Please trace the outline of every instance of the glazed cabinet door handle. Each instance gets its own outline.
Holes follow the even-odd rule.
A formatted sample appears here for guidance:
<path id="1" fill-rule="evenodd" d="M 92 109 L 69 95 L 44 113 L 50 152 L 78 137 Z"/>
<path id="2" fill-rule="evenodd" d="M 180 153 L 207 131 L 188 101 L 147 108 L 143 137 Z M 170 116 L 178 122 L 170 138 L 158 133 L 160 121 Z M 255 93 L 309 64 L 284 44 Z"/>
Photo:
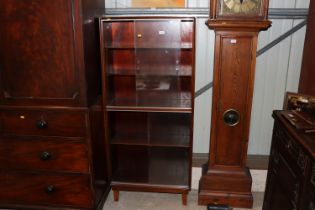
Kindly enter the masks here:
<path id="1" fill-rule="evenodd" d="M 44 129 L 48 127 L 48 125 L 46 121 L 44 120 L 40 120 L 36 123 L 36 127 L 39 129 Z"/>

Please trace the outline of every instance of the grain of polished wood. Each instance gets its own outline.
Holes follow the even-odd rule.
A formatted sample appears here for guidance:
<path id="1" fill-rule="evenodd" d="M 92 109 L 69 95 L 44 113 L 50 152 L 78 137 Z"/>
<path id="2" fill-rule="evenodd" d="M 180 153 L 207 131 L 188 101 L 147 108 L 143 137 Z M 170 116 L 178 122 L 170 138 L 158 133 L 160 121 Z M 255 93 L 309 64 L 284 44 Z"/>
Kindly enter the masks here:
<path id="1" fill-rule="evenodd" d="M 1 0 L 0 5 L 0 102 L 0 193 L 0 208 L 11 209 L 45 209 L 50 210 L 73 209 L 101 209 L 109 189 L 109 178 L 107 165 L 108 151 L 104 144 L 104 137 L 98 134 L 104 127 L 101 106 L 97 101 L 101 91 L 101 85 L 98 34 L 96 17 L 104 12 L 104 0 L 29 0 L 25 1 L 15 0 Z"/>
<path id="2" fill-rule="evenodd" d="M 30 173 L 18 173 L 6 172 L 0 171 L 0 202 L 10 203 L 14 205 L 24 204 L 33 205 L 46 205 L 66 207 L 67 206 L 74 208 L 82 207 L 85 208 L 93 208 L 92 193 L 89 186 L 90 184 L 90 177 L 86 175 L 53 175 Z"/>
<path id="3" fill-rule="evenodd" d="M 314 1 L 310 1 L 309 12 L 308 16 L 306 34 L 304 46 L 303 56 L 301 70 L 299 85 L 299 88 L 298 92 L 301 93 L 315 96 L 315 86 L 313 80 L 314 76 L 315 78 L 314 69 L 315 65 L 315 61 L 312 56 L 315 45 L 314 37 L 315 35 L 315 3 Z"/>
<path id="4" fill-rule="evenodd" d="M 209 161 L 203 165 L 202 176 L 200 180 L 198 202 L 201 205 L 214 204 L 223 204 L 235 207 L 251 208 L 253 204 L 253 198 L 251 190 L 252 182 L 252 178 L 249 170 L 246 166 L 251 111 L 253 94 L 257 43 L 258 32 L 269 27 L 271 23 L 267 19 L 268 0 L 255 1 L 256 6 L 260 7 L 261 9 L 245 12 L 235 8 L 227 8 L 226 1 L 214 0 L 210 0 L 210 17 L 206 23 L 210 29 L 214 29 L 215 33 L 215 56 L 214 67 L 211 132 L 210 141 L 210 154 Z M 238 3 L 240 8 L 244 3 L 235 2 L 233 0 L 229 2 Z"/>
<path id="5" fill-rule="evenodd" d="M 87 117 L 85 111 L 68 110 L 48 109 L 44 109 L 40 110 L 36 109 L 12 109 L 8 108 L 3 110 L 2 108 L 0 118 L 2 122 L 2 133 L 10 135 L 14 134 L 19 135 L 38 135 L 53 136 L 76 137 L 86 137 L 86 129 L 85 131 Z"/>
<path id="6" fill-rule="evenodd" d="M 105 109 L 104 117 L 106 126 L 105 135 L 111 153 L 112 187 L 115 201 L 119 201 L 119 191 L 133 191 L 182 193 L 182 204 L 186 205 L 186 195 L 190 189 L 191 175 L 191 160 L 192 146 L 194 101 L 194 43 L 195 19 L 186 17 L 104 17 L 101 21 L 101 47 L 103 74 L 103 102 Z"/>
<path id="7" fill-rule="evenodd" d="M 0 153 L 4 155 L 0 155 L 0 168 L 4 169 L 33 170 L 57 171 L 87 173 L 89 173 L 89 165 L 85 143 L 69 142 L 69 140 L 65 140 L 65 142 L 56 142 L 56 140 L 48 140 L 43 137 L 23 138 L 15 138 L 1 138 L 0 145 Z M 72 151 L 68 151 L 70 147 Z"/>

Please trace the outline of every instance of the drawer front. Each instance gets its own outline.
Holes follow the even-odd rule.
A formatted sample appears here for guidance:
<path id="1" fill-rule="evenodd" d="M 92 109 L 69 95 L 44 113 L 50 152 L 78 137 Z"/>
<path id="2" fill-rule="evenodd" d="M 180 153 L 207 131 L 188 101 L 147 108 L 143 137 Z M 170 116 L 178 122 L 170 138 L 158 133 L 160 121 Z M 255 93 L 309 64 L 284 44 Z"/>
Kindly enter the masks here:
<path id="1" fill-rule="evenodd" d="M 45 110 L 41 111 L 33 110 L 5 110 L 1 109 L 1 134 L 18 135 L 29 135 L 52 136 L 79 137 L 85 136 L 86 132 L 86 124 L 85 113 L 84 111 L 64 110 Z"/>
<path id="2" fill-rule="evenodd" d="M 311 167 L 310 183 L 310 186 L 309 186 L 315 195 L 315 161 L 313 161 L 311 165 L 312 169 Z"/>
<path id="3" fill-rule="evenodd" d="M 313 160 L 310 165 L 311 165 L 310 170 L 310 174 L 309 179 L 306 185 L 306 191 L 304 195 L 302 206 L 300 209 L 304 210 L 315 210 L 315 160 Z"/>
<path id="4" fill-rule="evenodd" d="M 7 140 L 0 139 L 0 168 L 15 169 L 43 170 L 52 171 L 68 171 L 85 173 L 89 173 L 89 167 L 88 154 L 87 149 L 85 144 L 81 143 L 60 142 L 56 141 L 46 140 L 17 140 L 5 139 Z"/>
<path id="5" fill-rule="evenodd" d="M 91 208 L 93 204 L 92 199 L 92 195 L 90 187 L 90 180 L 89 176 L 73 175 L 58 176 L 33 174 L 22 174 L 8 173 L 0 171 L 0 202 L 4 204 L 21 205 L 43 205 L 62 206 L 86 208 Z"/>
<path id="6" fill-rule="evenodd" d="M 308 162 L 308 158 L 300 147 L 293 139 L 284 129 L 280 128 L 276 131 L 274 138 L 276 138 L 278 147 L 281 152 L 290 165 L 290 167 L 298 172 L 297 174 L 300 175 L 305 176 L 307 163 Z"/>
<path id="7" fill-rule="evenodd" d="M 298 206 L 299 198 L 301 190 L 301 184 L 298 178 L 295 173 L 290 167 L 288 163 L 285 159 L 280 153 L 279 156 L 279 160 L 275 173 L 277 177 L 276 180 L 276 185 L 280 186 L 283 192 L 281 193 L 286 195 L 284 196 L 289 200 L 287 200 L 294 208 L 294 209 Z"/>
<path id="8" fill-rule="evenodd" d="M 304 209 L 309 210 L 315 210 L 315 192 L 311 193 L 306 195 L 306 200 Z"/>

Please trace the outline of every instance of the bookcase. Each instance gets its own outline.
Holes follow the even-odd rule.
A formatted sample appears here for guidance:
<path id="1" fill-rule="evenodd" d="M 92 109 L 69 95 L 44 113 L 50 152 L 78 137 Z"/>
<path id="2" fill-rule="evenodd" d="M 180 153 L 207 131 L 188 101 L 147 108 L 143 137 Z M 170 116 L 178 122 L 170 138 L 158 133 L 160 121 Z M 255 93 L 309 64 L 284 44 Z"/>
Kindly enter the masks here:
<path id="1" fill-rule="evenodd" d="M 111 186 L 114 193 L 114 198 L 117 202 L 119 198 L 119 191 L 136 191 L 178 193 L 182 194 L 183 205 L 187 203 L 187 194 L 190 189 L 194 106 L 194 62 L 195 22 L 194 18 L 186 17 L 103 17 L 100 21 L 100 39 L 101 45 L 103 96 L 106 141 L 110 150 L 110 156 Z"/>

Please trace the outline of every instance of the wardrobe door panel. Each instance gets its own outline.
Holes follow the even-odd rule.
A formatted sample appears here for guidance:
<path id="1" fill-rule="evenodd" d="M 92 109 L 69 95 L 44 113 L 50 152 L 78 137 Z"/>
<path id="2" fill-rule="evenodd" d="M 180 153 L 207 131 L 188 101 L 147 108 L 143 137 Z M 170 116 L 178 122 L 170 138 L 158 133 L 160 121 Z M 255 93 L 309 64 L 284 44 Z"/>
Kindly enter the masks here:
<path id="1" fill-rule="evenodd" d="M 81 32 L 81 28 L 80 23 L 76 22 L 78 20 L 76 10 L 80 5 L 80 1 L 66 0 L 54 0 L 54 4 L 49 0 L 34 0 L 30 1 L 12 0 L 1 0 L 0 5 L 0 85 L 1 94 L 0 99 L 4 104 L 43 104 L 72 105 L 79 102 L 82 98 L 80 87 L 80 69 L 82 65 L 78 63 L 82 60 L 78 49 L 81 49 L 76 40 L 80 40 Z"/>

